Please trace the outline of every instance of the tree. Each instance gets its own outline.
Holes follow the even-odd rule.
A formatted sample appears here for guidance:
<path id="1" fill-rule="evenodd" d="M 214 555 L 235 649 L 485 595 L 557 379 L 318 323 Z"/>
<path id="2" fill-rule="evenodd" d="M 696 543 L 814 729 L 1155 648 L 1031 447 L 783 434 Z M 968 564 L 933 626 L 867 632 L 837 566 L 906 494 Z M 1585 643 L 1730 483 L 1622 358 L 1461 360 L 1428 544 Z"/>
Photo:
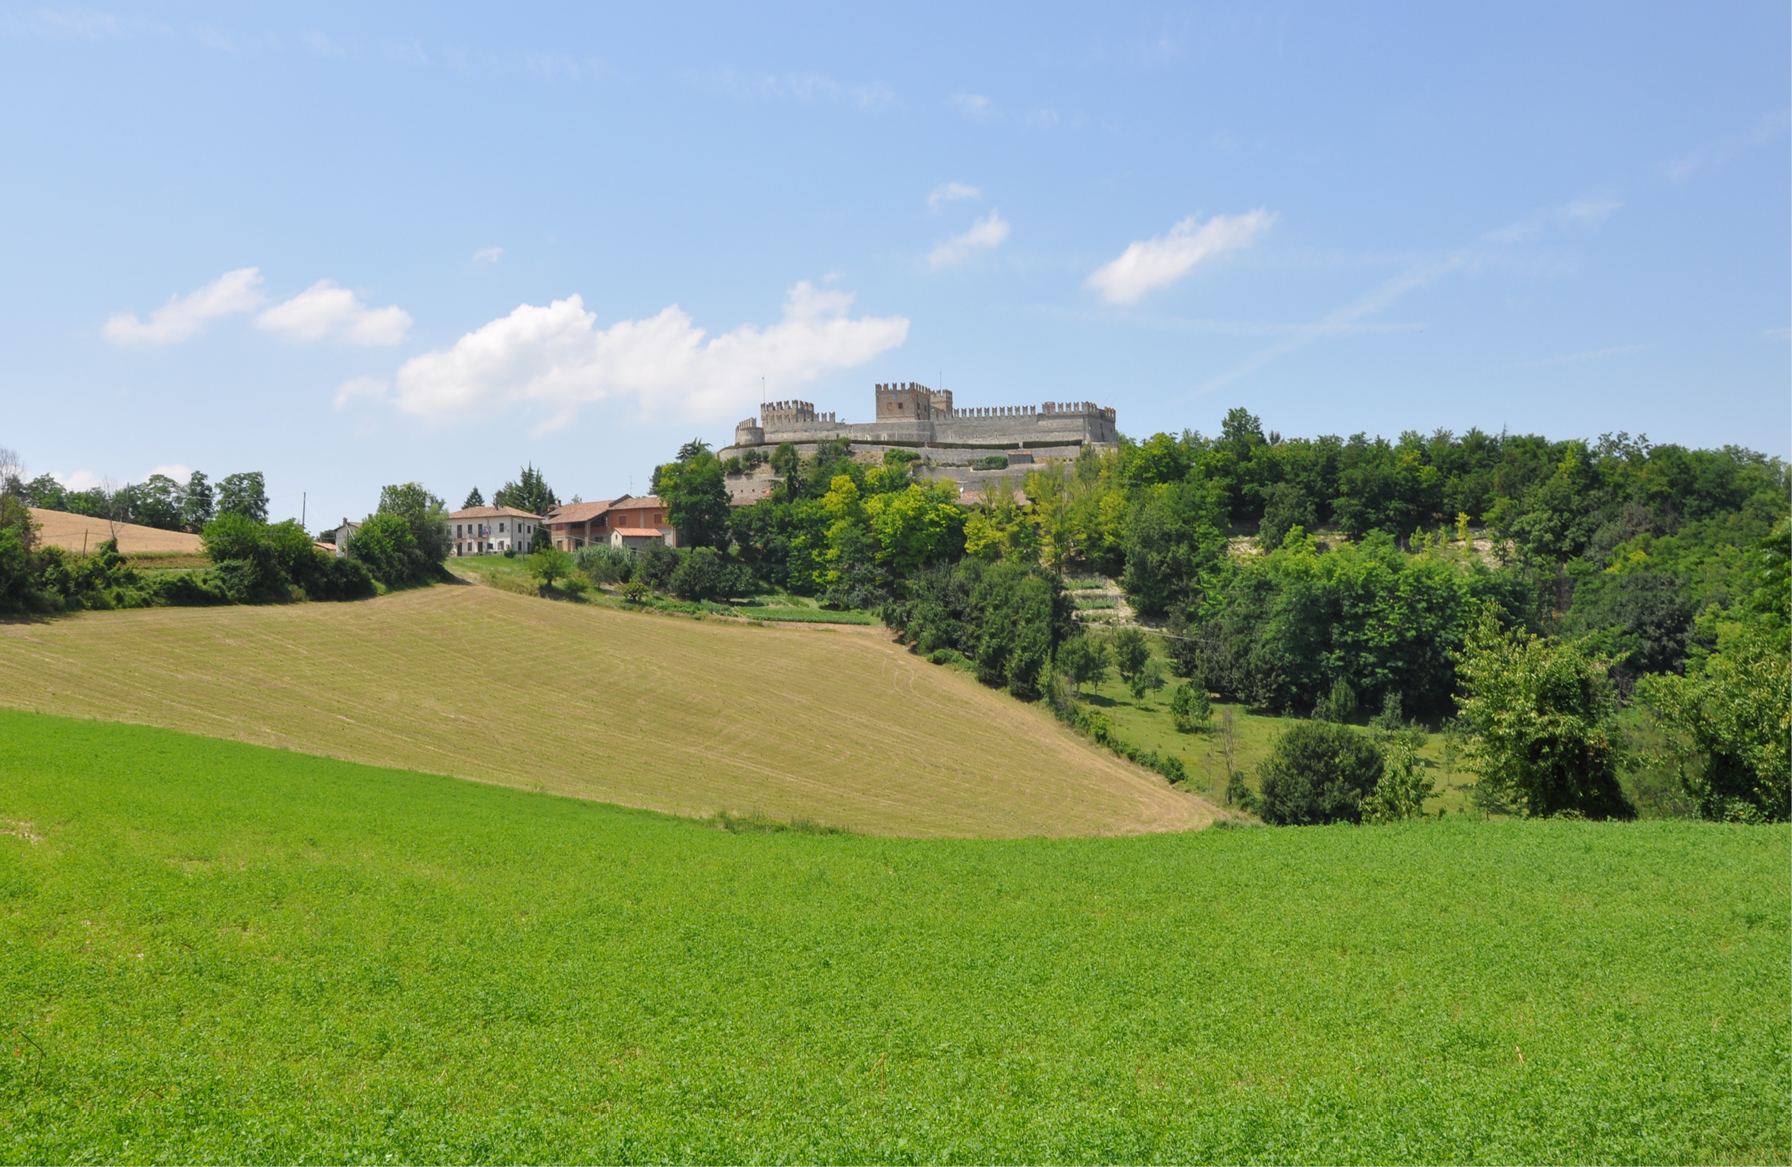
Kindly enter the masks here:
<path id="1" fill-rule="evenodd" d="M 719 600 L 747 594 L 752 588 L 751 576 L 744 566 L 729 559 L 726 554 L 711 547 L 697 547 L 683 554 L 668 583 L 669 590 L 680 598 L 693 601 Z"/>
<path id="2" fill-rule="evenodd" d="M 193 471 L 183 491 L 182 510 L 182 524 L 188 531 L 198 532 L 215 517 L 214 491 L 206 475 L 198 471 Z"/>
<path id="3" fill-rule="evenodd" d="M 729 540 L 731 505 L 723 464 L 699 443 L 687 443 L 681 454 L 698 447 L 690 458 L 658 466 L 654 472 L 652 489 L 667 505 L 667 520 L 679 533 L 686 544 L 695 547 L 725 548 Z"/>
<path id="4" fill-rule="evenodd" d="M 540 580 L 542 591 L 552 590 L 556 580 L 570 576 L 575 565 L 572 555 L 561 548 L 548 547 L 528 555 L 527 561 L 530 571 Z"/>
<path id="5" fill-rule="evenodd" d="M 1145 634 L 1137 628 L 1123 628 L 1114 633 L 1111 639 L 1111 648 L 1115 666 L 1122 680 L 1130 685 L 1134 679 L 1144 673 L 1147 663 L 1151 659 L 1149 641 Z"/>
<path id="6" fill-rule="evenodd" d="M 417 545 L 410 523 L 399 513 L 381 512 L 367 518 L 350 538 L 345 549 L 347 554 L 365 565 L 373 578 L 389 587 L 402 586 L 416 581 L 420 570 L 427 560 Z"/>
<path id="7" fill-rule="evenodd" d="M 401 516 L 411 530 L 413 545 L 423 561 L 413 573 L 414 580 L 420 582 L 430 575 L 429 565 L 443 563 L 453 547 L 453 537 L 448 523 L 445 502 L 417 482 L 383 486 L 377 513 Z"/>
<path id="8" fill-rule="evenodd" d="M 1613 731 L 1615 699 L 1607 662 L 1587 656 L 1576 643 L 1536 637 L 1522 630 L 1502 632 L 1495 610 L 1489 606 L 1468 642 L 1461 666 L 1460 718 L 1470 734 L 1470 755 L 1490 798 L 1521 806 L 1531 816 L 1543 817 L 1571 811 L 1589 818 L 1634 818 L 1635 812 L 1618 785 L 1617 772 L 1619 753 Z"/>
<path id="9" fill-rule="evenodd" d="M 1189 733 L 1206 729 L 1211 719 L 1211 702 L 1205 689 L 1197 685 L 1185 683 L 1175 688 L 1171 693 L 1170 709 L 1174 726 L 1178 732 Z"/>
<path id="10" fill-rule="evenodd" d="M 261 472 L 243 472 L 227 476 L 219 484 L 217 494 L 217 510 L 219 514 L 240 514 L 260 523 L 267 522 L 269 502 L 265 492 L 264 479 Z"/>
<path id="11" fill-rule="evenodd" d="M 468 509 L 485 506 L 484 496 L 478 487 L 474 486 L 463 501 L 462 509 Z M 539 514 L 544 512 L 530 512 Z"/>
<path id="12" fill-rule="evenodd" d="M 1322 721 L 1306 721 L 1294 723 L 1274 742 L 1269 756 L 1260 767 L 1259 815 L 1267 822 L 1279 825 L 1305 825 L 1362 820 L 1362 803 L 1383 777 L 1384 761 L 1381 750 L 1369 736 L 1348 726 Z"/>
<path id="13" fill-rule="evenodd" d="M 1354 717 L 1358 709 L 1358 704 L 1354 689 L 1342 678 L 1337 678 L 1313 711 L 1314 719 L 1342 724 Z"/>
<path id="14" fill-rule="evenodd" d="M 1210 483 L 1180 482 L 1151 487 L 1132 512 L 1126 546 L 1123 588 L 1141 613 L 1150 617 L 1187 609 L 1199 600 L 1200 575 L 1224 556 L 1227 541 L 1221 529 L 1224 523 L 1214 491 Z"/>
<path id="15" fill-rule="evenodd" d="M 676 455 L 676 461 L 682 463 L 694 461 L 704 455 L 711 454 L 712 449 L 709 443 L 700 439 L 692 439 L 681 446 Z"/>
<path id="16" fill-rule="evenodd" d="M 1422 763 L 1409 745 L 1397 744 L 1390 752 L 1384 772 L 1372 792 L 1362 803 L 1363 822 L 1388 823 L 1417 817 L 1423 814 L 1423 803 L 1435 793 L 1435 784 L 1424 772 Z"/>
<path id="17" fill-rule="evenodd" d="M 522 468 L 516 481 L 507 482 L 493 494 L 492 505 L 502 507 L 512 507 L 539 516 L 546 516 L 558 503 L 558 499 L 541 474 L 531 463 Z"/>
<path id="18" fill-rule="evenodd" d="M 1096 638 L 1086 634 L 1080 634 L 1064 640 L 1057 650 L 1056 660 L 1058 669 L 1070 678 L 1079 693 L 1086 684 L 1099 684 L 1105 678 L 1109 664 L 1109 653 L 1106 645 Z"/>
<path id="19" fill-rule="evenodd" d="M 801 458 L 794 444 L 789 442 L 782 442 L 773 452 L 770 458 L 770 464 L 773 471 L 783 478 L 786 500 L 795 500 L 801 494 Z"/>

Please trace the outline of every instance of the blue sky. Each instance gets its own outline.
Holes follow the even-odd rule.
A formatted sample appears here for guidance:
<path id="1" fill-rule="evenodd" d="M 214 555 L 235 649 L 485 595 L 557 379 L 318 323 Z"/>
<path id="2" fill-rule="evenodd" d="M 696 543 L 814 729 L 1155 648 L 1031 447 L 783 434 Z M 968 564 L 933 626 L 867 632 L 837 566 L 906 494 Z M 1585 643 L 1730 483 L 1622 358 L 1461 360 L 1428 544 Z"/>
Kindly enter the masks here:
<path id="1" fill-rule="evenodd" d="M 965 406 L 1090 399 L 1116 407 L 1123 432 L 1216 428 L 1234 404 L 1286 435 L 1507 427 L 1561 437 L 1623 430 L 1661 440 L 1792 453 L 1788 9 L 1778 5 L 1093 6 L 508 6 L 0 7 L 0 248 L 6 444 L 36 473 L 131 481 L 159 467 L 265 471 L 278 516 L 306 507 L 312 528 L 371 509 L 381 483 L 419 479 L 453 504 L 535 462 L 563 497 L 644 493 L 652 466 L 693 435 L 724 444 L 765 393 L 866 420 L 874 381 L 943 382 Z"/>

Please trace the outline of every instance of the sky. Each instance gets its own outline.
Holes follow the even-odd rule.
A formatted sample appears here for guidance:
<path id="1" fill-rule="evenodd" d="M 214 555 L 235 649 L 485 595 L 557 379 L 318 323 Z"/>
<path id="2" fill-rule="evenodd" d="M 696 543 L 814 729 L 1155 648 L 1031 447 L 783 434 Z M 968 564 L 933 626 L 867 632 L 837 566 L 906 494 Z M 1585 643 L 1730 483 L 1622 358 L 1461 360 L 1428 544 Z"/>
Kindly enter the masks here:
<path id="1" fill-rule="evenodd" d="M 804 399 L 851 422 L 871 419 L 873 383 L 910 380 L 952 390 L 961 407 L 1090 400 L 1116 408 L 1122 433 L 1212 432 L 1239 405 L 1285 436 L 1511 429 L 1563 438 L 1622 431 L 1660 441 L 1792 454 L 1791 16 L 1785 3 L 1681 5 L 832 5 L 0 6 L 0 445 L 74 486 L 155 473 L 264 471 L 275 517 L 300 516 L 315 530 L 372 510 L 382 484 L 419 480 L 454 506 L 535 464 L 563 499 L 647 493 L 653 466 L 694 437 L 722 447 L 762 400 Z"/>

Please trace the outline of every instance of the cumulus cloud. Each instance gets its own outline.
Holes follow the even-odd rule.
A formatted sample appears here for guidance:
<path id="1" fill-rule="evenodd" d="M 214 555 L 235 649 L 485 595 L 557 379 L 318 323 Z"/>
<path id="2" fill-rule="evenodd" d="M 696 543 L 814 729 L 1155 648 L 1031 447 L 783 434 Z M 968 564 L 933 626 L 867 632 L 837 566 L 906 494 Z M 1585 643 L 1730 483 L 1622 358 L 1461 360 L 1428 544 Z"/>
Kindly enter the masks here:
<path id="1" fill-rule="evenodd" d="M 175 295 L 163 306 L 151 314 L 148 321 L 142 321 L 132 312 L 119 313 L 108 319 L 102 330 L 106 339 L 119 345 L 162 345 L 185 341 L 200 331 L 207 321 L 218 317 L 251 312 L 265 301 L 259 268 L 250 267 L 231 271 L 185 296 Z"/>
<path id="2" fill-rule="evenodd" d="M 978 187 L 953 181 L 939 185 L 930 192 L 927 198 L 927 204 L 930 211 L 937 213 L 942 205 L 955 201 L 980 198 L 982 193 Z"/>
<path id="3" fill-rule="evenodd" d="M 1011 230 L 1010 225 L 993 209 L 990 214 L 974 222 L 969 230 L 940 242 L 929 255 L 927 261 L 931 268 L 940 269 L 957 265 L 978 252 L 993 249 L 1005 241 Z"/>
<path id="4" fill-rule="evenodd" d="M 748 324 L 712 338 L 675 304 L 648 319 L 629 319 L 602 329 L 577 294 L 544 307 L 526 304 L 466 335 L 449 348 L 407 360 L 394 378 L 393 395 L 398 407 L 410 413 L 446 420 L 480 416 L 522 405 L 545 411 L 547 429 L 567 424 L 582 405 L 634 396 L 644 412 L 710 419 L 748 408 L 759 398 L 761 376 L 771 392 L 783 392 L 835 370 L 857 366 L 905 341 L 910 322 L 901 316 L 849 318 L 852 294 L 818 288 L 803 280 L 788 293 L 780 322 L 763 329 Z"/>
<path id="5" fill-rule="evenodd" d="M 303 292 L 262 312 L 254 321 L 258 328 L 281 333 L 292 339 L 313 341 L 333 337 L 358 345 L 391 345 L 402 342 L 412 322 L 410 315 L 396 305 L 377 309 L 367 307 L 356 293 L 325 278 Z"/>
<path id="6" fill-rule="evenodd" d="M 191 476 L 193 472 L 191 468 L 182 464 L 168 464 L 155 467 L 149 472 L 149 476 L 161 475 L 178 482 L 185 483 Z"/>
<path id="7" fill-rule="evenodd" d="M 1261 208 L 1241 215 L 1215 215 L 1203 225 L 1194 215 L 1176 224 L 1168 234 L 1132 243 L 1119 257 L 1093 272 L 1086 281 L 1086 286 L 1100 292 L 1107 302 L 1119 304 L 1134 304 L 1147 293 L 1177 282 L 1198 264 L 1211 257 L 1248 246 L 1273 223 L 1275 216 Z"/>

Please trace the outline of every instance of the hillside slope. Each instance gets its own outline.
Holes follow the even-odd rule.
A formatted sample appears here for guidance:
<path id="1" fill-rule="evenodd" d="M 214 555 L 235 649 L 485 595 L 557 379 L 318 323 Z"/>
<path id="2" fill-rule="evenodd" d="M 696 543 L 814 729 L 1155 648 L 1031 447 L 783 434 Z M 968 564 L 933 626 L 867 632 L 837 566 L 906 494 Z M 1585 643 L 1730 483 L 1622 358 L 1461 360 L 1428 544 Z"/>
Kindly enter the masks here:
<path id="1" fill-rule="evenodd" d="M 116 537 L 120 551 L 125 554 L 200 554 L 203 540 L 198 535 L 121 522 L 117 523 L 68 512 L 29 508 L 31 520 L 39 525 L 38 538 L 40 542 L 78 553 L 94 551 L 105 540 Z"/>
<path id="2" fill-rule="evenodd" d="M 807 818 L 868 833 L 943 836 L 1120 834 L 1195 828 L 1213 821 L 1214 808 L 1068 734 L 1043 712 L 909 655 L 876 629 L 783 629 L 584 608 L 468 585 L 445 585 L 360 603 L 93 613 L 45 622 L 0 625 L 0 705 L 157 725 L 350 760 L 426 771 L 682 814 L 748 813 Z"/>
<path id="3" fill-rule="evenodd" d="M 725 832 L 649 813 L 129 726 L 0 712 L 0 982 L 8 1034 L 0 1055 L 0 1162 L 858 1162 L 1787 1163 L 1789 831 L 1692 822 L 1424 821 L 1397 826 L 1206 831 L 1119 839 L 927 840 Z"/>

